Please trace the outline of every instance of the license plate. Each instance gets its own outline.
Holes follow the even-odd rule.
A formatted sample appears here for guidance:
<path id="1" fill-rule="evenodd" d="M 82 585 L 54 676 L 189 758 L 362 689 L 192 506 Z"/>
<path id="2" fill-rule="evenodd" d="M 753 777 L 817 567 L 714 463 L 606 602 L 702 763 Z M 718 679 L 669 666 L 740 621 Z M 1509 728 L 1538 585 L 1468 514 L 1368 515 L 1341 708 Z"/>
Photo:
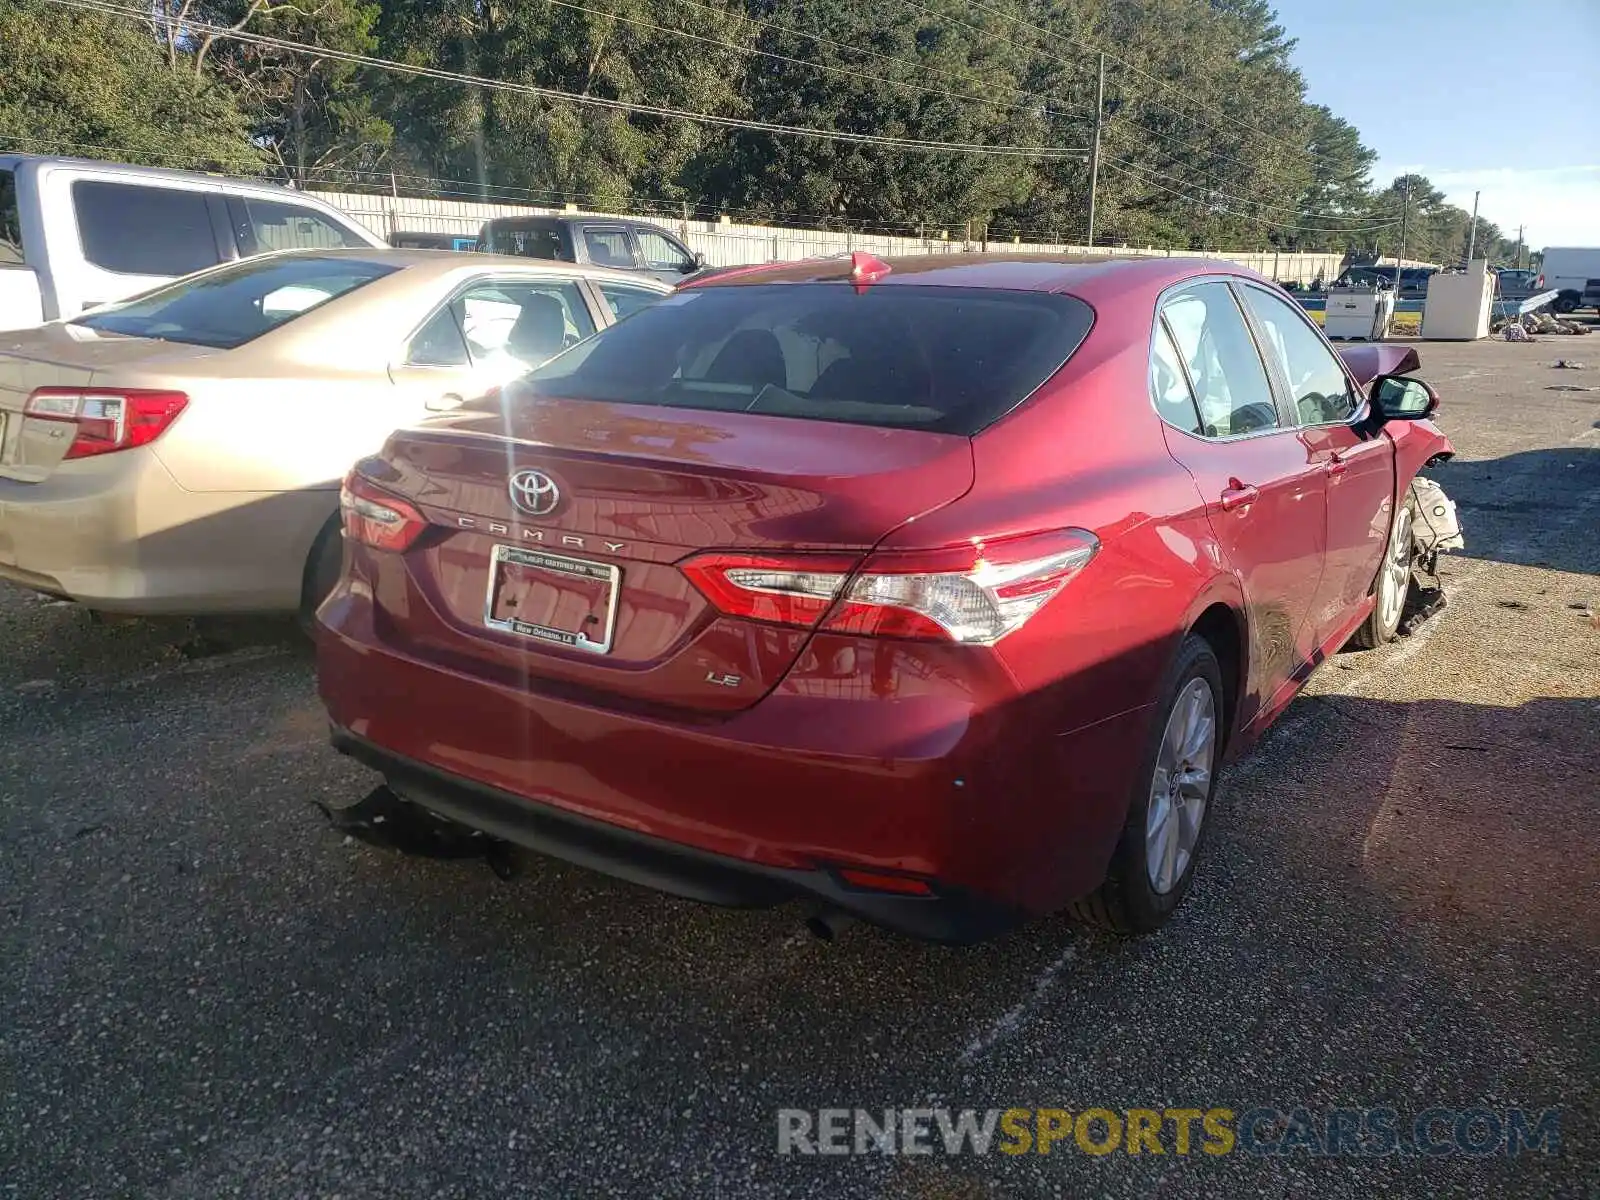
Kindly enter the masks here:
<path id="1" fill-rule="evenodd" d="M 606 653 L 611 647 L 622 574 L 617 566 L 512 546 L 496 545 L 491 554 L 484 620 L 489 628 L 596 653 Z"/>

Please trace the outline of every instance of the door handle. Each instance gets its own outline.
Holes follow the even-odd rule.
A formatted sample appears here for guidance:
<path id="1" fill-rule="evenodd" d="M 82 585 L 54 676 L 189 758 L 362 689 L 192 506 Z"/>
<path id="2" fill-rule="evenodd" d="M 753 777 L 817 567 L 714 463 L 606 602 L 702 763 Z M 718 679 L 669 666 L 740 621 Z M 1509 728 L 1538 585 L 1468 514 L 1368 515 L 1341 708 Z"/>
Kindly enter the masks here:
<path id="1" fill-rule="evenodd" d="M 1230 511 L 1247 506 L 1259 498 L 1259 489 L 1252 485 L 1244 484 L 1236 478 L 1232 478 L 1220 498 L 1220 505 L 1223 511 Z"/>
<path id="2" fill-rule="evenodd" d="M 1348 470 L 1348 461 L 1335 454 L 1324 461 L 1324 468 L 1328 475 L 1335 477 L 1342 475 Z"/>
<path id="3" fill-rule="evenodd" d="M 425 405 L 426 410 L 432 412 L 448 412 L 461 406 L 464 402 L 460 395 L 452 393 L 447 393 L 437 398 L 428 400 Z"/>

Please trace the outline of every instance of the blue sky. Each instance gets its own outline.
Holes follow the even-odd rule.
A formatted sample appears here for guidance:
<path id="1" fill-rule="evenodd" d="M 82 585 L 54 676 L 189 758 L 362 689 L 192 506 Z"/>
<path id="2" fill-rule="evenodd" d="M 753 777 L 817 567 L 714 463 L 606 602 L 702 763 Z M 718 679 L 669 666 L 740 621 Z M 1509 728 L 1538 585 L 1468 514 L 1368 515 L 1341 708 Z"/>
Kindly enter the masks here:
<path id="1" fill-rule="evenodd" d="M 1293 58 L 1306 78 L 1309 97 L 1354 124 L 1379 157 L 1372 175 L 1381 185 L 1410 170 L 1425 175 L 1456 204 L 1471 210 L 1474 190 L 1481 190 L 1480 213 L 1512 238 L 1525 222 L 1529 246 L 1600 244 L 1600 0 L 1277 0 L 1280 23 L 1298 42 Z"/>

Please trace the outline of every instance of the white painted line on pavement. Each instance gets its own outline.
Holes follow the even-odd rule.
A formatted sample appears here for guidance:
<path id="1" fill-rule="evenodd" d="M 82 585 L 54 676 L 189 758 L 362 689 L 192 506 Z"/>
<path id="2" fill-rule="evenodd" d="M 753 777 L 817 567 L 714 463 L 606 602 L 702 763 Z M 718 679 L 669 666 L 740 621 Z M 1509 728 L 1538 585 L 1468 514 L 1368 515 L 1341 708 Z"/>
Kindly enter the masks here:
<path id="1" fill-rule="evenodd" d="M 1031 994 L 1003 1014 L 983 1033 L 973 1039 L 961 1056 L 962 1062 L 973 1062 L 999 1042 L 1017 1031 L 1021 1026 L 1030 1009 L 1039 1003 L 1050 989 L 1059 975 L 1077 956 L 1077 945 L 1068 945 L 1059 957 L 1036 976 Z"/>

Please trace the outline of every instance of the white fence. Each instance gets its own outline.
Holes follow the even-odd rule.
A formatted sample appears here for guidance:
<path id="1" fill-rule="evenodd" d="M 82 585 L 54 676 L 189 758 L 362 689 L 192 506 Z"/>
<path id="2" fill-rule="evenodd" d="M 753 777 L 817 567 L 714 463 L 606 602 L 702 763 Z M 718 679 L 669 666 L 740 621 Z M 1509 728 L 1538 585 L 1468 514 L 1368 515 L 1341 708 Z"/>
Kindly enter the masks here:
<path id="1" fill-rule="evenodd" d="M 1107 247 L 1004 241 L 965 241 L 959 238 L 895 236 L 674 219 L 651 215 L 642 217 L 668 228 L 715 267 L 790 260 L 862 250 L 883 256 L 950 253 L 974 250 L 1071 255 L 1107 252 Z M 496 217 L 558 214 L 570 210 L 484 203 L 318 191 L 313 194 L 340 209 L 381 237 L 388 238 L 397 232 L 428 232 L 460 236 L 475 235 L 485 221 Z M 1319 276 L 1330 282 L 1339 272 L 1343 256 L 1336 253 L 1286 253 L 1254 251 L 1196 251 L 1117 246 L 1115 253 L 1146 256 L 1202 256 L 1235 262 L 1276 280 L 1310 283 Z"/>

